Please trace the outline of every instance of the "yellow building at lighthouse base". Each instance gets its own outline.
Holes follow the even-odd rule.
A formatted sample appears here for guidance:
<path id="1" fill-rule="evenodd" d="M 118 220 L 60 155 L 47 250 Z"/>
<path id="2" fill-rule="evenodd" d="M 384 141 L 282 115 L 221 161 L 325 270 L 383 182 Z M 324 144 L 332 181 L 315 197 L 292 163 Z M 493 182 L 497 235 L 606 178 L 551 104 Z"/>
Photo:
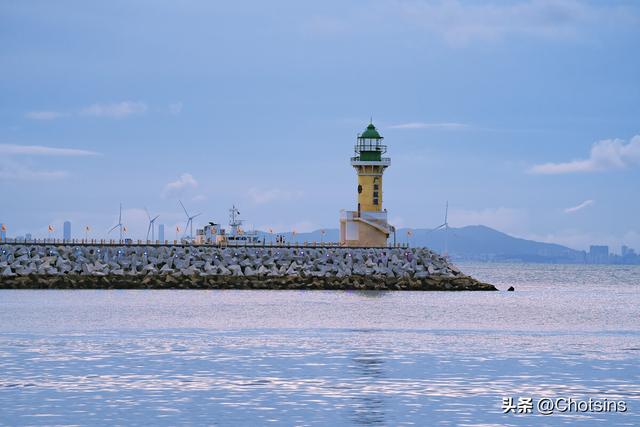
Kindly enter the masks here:
<path id="1" fill-rule="evenodd" d="M 389 236 L 394 231 L 392 226 L 387 223 L 387 211 L 346 211 L 342 210 L 340 218 L 340 241 L 343 246 L 356 247 L 382 247 L 387 246 Z"/>

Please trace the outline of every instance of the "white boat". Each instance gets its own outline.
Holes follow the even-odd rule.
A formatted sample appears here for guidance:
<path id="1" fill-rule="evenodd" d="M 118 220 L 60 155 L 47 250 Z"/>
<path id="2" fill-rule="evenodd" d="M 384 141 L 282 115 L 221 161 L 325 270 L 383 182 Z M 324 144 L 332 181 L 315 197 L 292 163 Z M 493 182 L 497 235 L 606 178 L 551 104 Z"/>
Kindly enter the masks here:
<path id="1" fill-rule="evenodd" d="M 213 244 L 234 246 L 243 245 L 255 245 L 264 243 L 259 237 L 255 230 L 248 231 L 243 229 L 242 225 L 244 221 L 239 218 L 240 214 L 239 210 L 234 206 L 229 210 L 230 214 L 229 224 L 230 230 L 223 229 L 221 224 L 211 222 L 202 229 L 196 230 L 195 244 Z"/>

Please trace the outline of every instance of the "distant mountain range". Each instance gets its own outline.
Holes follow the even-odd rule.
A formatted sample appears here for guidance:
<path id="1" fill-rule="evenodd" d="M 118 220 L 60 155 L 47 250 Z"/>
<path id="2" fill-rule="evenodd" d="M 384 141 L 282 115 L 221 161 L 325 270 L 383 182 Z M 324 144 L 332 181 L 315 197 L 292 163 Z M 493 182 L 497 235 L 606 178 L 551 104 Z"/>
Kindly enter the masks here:
<path id="1" fill-rule="evenodd" d="M 447 251 L 450 257 L 455 260 L 495 261 L 557 263 L 585 263 L 585 252 L 576 250 L 557 244 L 539 242 L 515 237 L 482 225 L 476 225 L 457 228 L 450 228 L 447 237 Z M 399 229 L 396 233 L 396 243 L 407 243 L 408 238 L 411 246 L 425 246 L 440 253 L 444 253 L 445 239 L 445 230 L 431 231 L 427 229 L 411 229 L 412 237 L 407 236 L 408 229 Z M 278 233 L 285 236 L 286 241 L 302 243 L 307 242 L 338 242 L 340 232 L 336 229 L 326 229 L 324 235 L 318 230 L 307 233 Z M 260 233 L 268 242 L 271 237 L 268 233 Z"/>

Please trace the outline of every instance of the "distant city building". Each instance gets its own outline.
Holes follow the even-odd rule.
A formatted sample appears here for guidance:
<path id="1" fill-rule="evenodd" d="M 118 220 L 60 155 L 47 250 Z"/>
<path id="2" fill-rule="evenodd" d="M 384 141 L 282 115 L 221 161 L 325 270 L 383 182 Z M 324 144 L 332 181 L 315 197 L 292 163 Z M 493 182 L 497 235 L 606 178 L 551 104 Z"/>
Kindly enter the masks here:
<path id="1" fill-rule="evenodd" d="M 609 259 L 609 247 L 605 245 L 591 245 L 589 251 L 588 258 L 589 262 L 594 263 L 607 263 Z"/>
<path id="2" fill-rule="evenodd" d="M 27 233 L 25 234 L 25 238 L 27 241 L 31 241 L 32 239 L 32 235 L 31 233 Z"/>
<path id="3" fill-rule="evenodd" d="M 623 261 L 627 261 L 632 260 L 632 259 L 637 257 L 635 250 L 625 245 L 622 245 L 621 250 L 621 256 L 623 259 Z"/>
<path id="4" fill-rule="evenodd" d="M 65 221 L 63 225 L 63 240 L 68 241 L 72 240 L 71 239 L 71 225 L 70 221 Z"/>
<path id="5" fill-rule="evenodd" d="M 165 240 L 164 231 L 165 229 L 164 224 L 159 224 L 158 227 L 158 239 L 161 243 L 162 242 Z"/>

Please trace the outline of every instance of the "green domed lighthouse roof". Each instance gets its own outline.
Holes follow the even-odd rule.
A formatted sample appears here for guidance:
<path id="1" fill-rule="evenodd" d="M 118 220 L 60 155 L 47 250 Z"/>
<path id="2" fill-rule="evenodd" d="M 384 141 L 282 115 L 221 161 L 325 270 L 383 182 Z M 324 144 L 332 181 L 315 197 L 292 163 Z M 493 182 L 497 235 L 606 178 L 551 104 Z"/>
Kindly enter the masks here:
<path id="1" fill-rule="evenodd" d="M 379 133 L 373 124 L 374 123 L 370 123 L 367 127 L 365 131 L 359 136 L 359 138 L 368 139 L 382 139 L 381 135 Z"/>

